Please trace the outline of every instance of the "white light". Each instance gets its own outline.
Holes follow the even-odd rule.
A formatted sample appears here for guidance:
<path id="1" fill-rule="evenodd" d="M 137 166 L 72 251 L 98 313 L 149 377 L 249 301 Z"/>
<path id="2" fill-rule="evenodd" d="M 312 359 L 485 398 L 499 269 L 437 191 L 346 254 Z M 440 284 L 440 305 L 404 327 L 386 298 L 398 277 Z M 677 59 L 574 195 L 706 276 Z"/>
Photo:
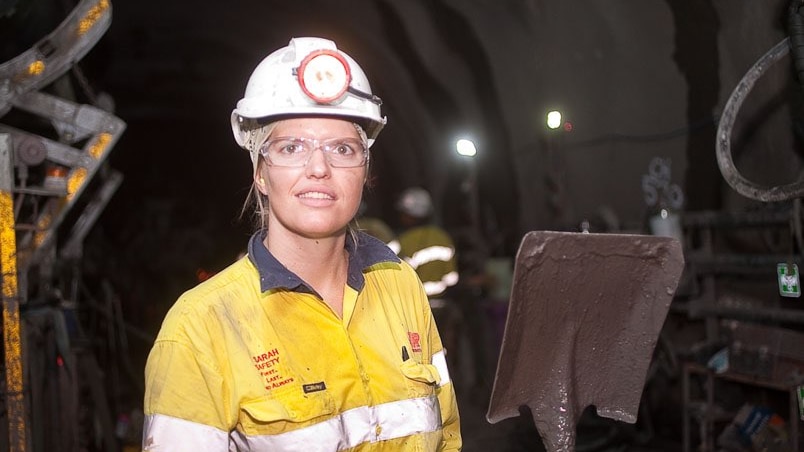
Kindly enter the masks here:
<path id="1" fill-rule="evenodd" d="M 350 81 L 350 72 L 348 64 L 341 55 L 331 50 L 320 50 L 311 53 L 300 62 L 298 79 L 302 89 L 310 98 L 319 103 L 330 103 L 340 98 L 347 91 Z"/>
<path id="2" fill-rule="evenodd" d="M 463 139 L 459 139 L 456 143 L 456 149 L 458 154 L 465 156 L 471 157 L 475 156 L 477 152 L 476 148 L 474 144 L 471 140 Z"/>
<path id="3" fill-rule="evenodd" d="M 547 117 L 547 126 L 551 129 L 556 129 L 561 126 L 562 116 L 560 112 L 555 110 L 548 112 Z"/>

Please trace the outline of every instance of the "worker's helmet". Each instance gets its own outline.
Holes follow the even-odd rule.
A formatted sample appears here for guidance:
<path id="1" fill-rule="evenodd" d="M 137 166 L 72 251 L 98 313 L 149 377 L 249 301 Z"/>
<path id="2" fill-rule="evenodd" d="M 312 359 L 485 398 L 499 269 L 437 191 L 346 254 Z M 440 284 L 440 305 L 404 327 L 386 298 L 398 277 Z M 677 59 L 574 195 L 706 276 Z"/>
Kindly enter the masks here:
<path id="1" fill-rule="evenodd" d="M 366 133 L 369 147 L 387 121 L 380 111 L 381 99 L 373 95 L 366 75 L 357 63 L 348 55 L 338 50 L 334 42 L 321 38 L 303 37 L 290 39 L 289 45 L 275 51 L 263 59 L 254 70 L 249 79 L 244 96 L 237 104 L 231 115 L 231 122 L 235 139 L 240 146 L 254 153 L 261 144 L 257 132 L 264 125 L 286 117 L 313 115 L 341 117 L 352 120 L 361 125 Z"/>
<path id="2" fill-rule="evenodd" d="M 425 189 L 418 187 L 413 187 L 405 190 L 400 196 L 396 203 L 396 207 L 399 211 L 416 218 L 425 218 L 432 212 L 432 202 L 430 194 Z"/>

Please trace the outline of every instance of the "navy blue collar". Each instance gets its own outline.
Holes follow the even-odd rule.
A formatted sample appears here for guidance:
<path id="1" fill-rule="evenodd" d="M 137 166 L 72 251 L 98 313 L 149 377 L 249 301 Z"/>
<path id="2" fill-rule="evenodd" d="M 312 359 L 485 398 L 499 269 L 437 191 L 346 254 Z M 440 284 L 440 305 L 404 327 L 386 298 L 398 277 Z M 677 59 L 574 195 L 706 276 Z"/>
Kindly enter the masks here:
<path id="1" fill-rule="evenodd" d="M 258 270 L 260 277 L 260 287 L 262 292 L 279 288 L 310 293 L 318 295 L 311 287 L 298 276 L 289 270 L 273 256 L 263 243 L 266 231 L 262 230 L 254 234 L 249 241 L 248 250 L 248 256 Z M 383 262 L 399 263 L 401 259 L 379 239 L 362 232 L 357 232 L 357 244 L 353 240 L 351 234 L 346 233 L 345 247 L 349 255 L 349 263 L 347 284 L 358 292 L 363 288 L 365 282 L 363 271 L 373 265 Z"/>

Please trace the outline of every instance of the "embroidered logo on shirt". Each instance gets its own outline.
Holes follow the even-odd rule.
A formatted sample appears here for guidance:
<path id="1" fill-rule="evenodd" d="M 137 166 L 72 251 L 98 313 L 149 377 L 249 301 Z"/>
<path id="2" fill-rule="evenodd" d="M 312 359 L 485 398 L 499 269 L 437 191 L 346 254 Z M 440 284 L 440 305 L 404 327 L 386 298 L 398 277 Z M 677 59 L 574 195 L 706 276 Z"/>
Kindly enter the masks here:
<path id="1" fill-rule="evenodd" d="M 414 352 L 420 352 L 422 351 L 420 341 L 420 337 L 419 333 L 413 332 L 408 332 L 409 341 L 411 345 L 413 353 Z"/>
<path id="2" fill-rule="evenodd" d="M 294 377 L 286 377 L 281 374 L 277 368 L 280 361 L 279 350 L 275 348 L 267 352 L 252 356 L 255 367 L 260 374 L 264 379 L 265 388 L 269 390 L 283 386 L 294 381 Z"/>
<path id="3" fill-rule="evenodd" d="M 326 390 L 326 386 L 324 381 L 320 382 L 302 385 L 303 391 L 305 394 L 315 392 Z"/>

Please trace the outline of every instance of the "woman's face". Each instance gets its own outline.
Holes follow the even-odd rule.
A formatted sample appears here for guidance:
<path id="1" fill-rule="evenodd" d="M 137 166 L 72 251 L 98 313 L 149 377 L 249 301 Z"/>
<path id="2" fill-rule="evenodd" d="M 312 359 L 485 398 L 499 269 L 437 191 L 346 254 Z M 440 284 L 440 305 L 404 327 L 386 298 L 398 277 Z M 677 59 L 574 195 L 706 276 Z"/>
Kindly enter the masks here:
<path id="1" fill-rule="evenodd" d="M 361 198 L 367 170 L 366 166 L 343 168 L 331 167 L 323 151 L 317 148 L 311 155 L 306 165 L 302 167 L 282 167 L 270 165 L 263 159 L 255 176 L 256 187 L 268 198 L 267 224 L 269 233 L 283 230 L 309 238 L 324 238 L 342 233 L 357 211 Z M 323 141 L 338 138 L 361 139 L 353 124 L 346 120 L 330 118 L 294 118 L 277 122 L 269 139 L 279 137 L 293 137 Z"/>

